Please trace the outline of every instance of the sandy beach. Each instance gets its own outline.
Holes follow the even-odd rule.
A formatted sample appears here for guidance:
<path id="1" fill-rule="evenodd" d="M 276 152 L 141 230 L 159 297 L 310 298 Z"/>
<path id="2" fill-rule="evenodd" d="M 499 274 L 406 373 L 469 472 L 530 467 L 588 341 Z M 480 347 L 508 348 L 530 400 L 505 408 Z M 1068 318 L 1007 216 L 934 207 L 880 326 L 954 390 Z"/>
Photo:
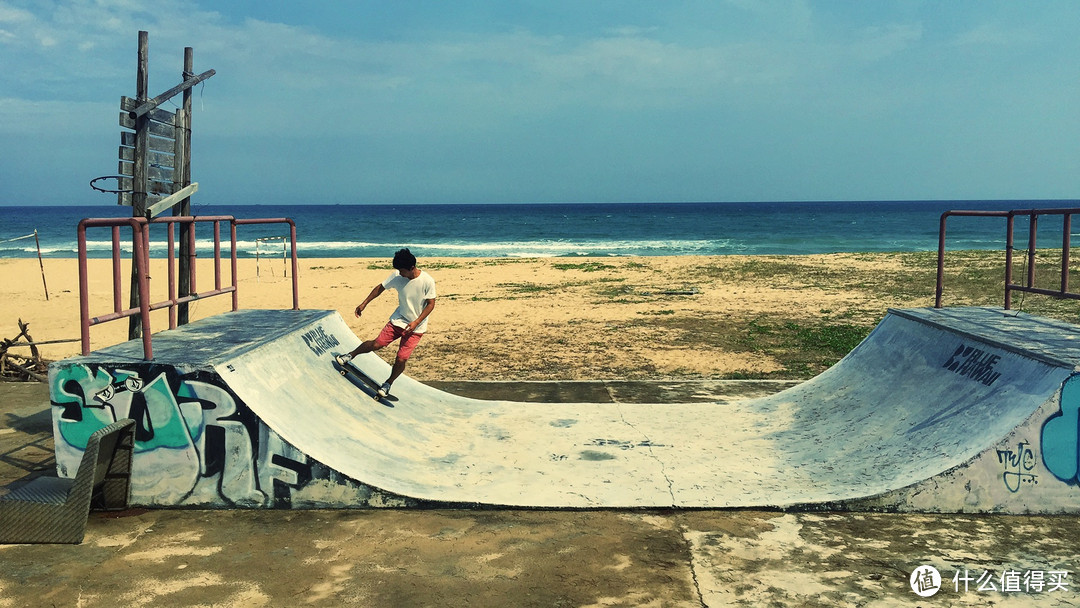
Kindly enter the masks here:
<path id="1" fill-rule="evenodd" d="M 833 322 L 867 332 L 891 307 L 931 305 L 933 282 L 929 277 L 921 294 L 884 295 L 878 284 L 902 273 L 931 276 L 926 268 L 913 268 L 902 254 L 833 254 L 798 256 L 760 256 L 495 259 L 458 258 L 420 259 L 419 265 L 437 279 L 439 298 L 428 329 L 406 372 L 420 380 L 484 380 L 717 378 L 770 375 L 810 377 L 828 365 L 828 361 L 786 370 L 773 353 L 754 344 L 754 333 L 768 333 L 762 327 L 792 327 Z M 79 339 L 78 261 L 71 259 L 48 259 L 44 261 L 49 297 L 47 301 L 37 259 L 0 259 L 0 339 L 16 336 L 20 318 L 36 342 Z M 299 288 L 301 308 L 338 310 L 361 339 L 373 338 L 397 304 L 393 294 L 383 294 L 359 320 L 351 311 L 391 271 L 389 259 L 300 259 Z M 240 308 L 291 308 L 288 266 L 281 259 L 239 260 L 237 276 Z M 110 261 L 90 260 L 91 317 L 113 311 Z M 91 327 L 91 346 L 95 349 L 126 340 L 126 320 Z M 226 294 L 193 303 L 191 320 L 229 311 L 232 297 Z M 154 303 L 166 299 L 166 262 L 154 260 L 150 273 Z M 79 353 L 79 343 L 41 345 L 41 356 L 55 361 Z M 203 259 L 197 269 L 197 286 L 202 292 L 214 286 L 215 268 Z M 151 328 L 156 332 L 168 328 L 167 310 L 152 312 Z M 219 279 L 225 286 L 231 282 L 227 261 Z M 126 287 L 120 300 L 127 305 Z"/>

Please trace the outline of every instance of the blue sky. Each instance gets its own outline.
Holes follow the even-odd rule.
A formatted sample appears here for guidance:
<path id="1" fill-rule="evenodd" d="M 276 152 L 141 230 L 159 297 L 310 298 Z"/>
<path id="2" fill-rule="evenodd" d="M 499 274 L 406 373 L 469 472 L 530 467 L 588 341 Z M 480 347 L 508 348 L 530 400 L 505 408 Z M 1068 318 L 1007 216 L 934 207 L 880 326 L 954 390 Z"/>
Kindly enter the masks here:
<path id="1" fill-rule="evenodd" d="M 196 73 L 212 68 L 218 73 L 194 92 L 193 179 L 201 184 L 197 202 L 215 204 L 736 201 L 993 199 L 1072 199 L 1080 195 L 1080 4 L 1072 1 L 724 1 L 616 2 L 607 0 L 310 2 L 284 1 L 0 0 L 0 205 L 110 204 L 116 199 L 89 189 L 90 178 L 116 173 L 118 98 L 135 94 L 137 31 L 150 31 L 150 93 L 159 94 L 179 82 L 184 46 L 194 46 Z"/>

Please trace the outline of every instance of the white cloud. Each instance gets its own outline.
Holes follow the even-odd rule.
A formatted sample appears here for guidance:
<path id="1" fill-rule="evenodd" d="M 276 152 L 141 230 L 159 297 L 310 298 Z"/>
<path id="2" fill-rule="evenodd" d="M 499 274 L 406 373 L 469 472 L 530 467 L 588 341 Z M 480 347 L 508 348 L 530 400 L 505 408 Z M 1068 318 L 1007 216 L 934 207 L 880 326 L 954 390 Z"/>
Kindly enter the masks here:
<path id="1" fill-rule="evenodd" d="M 111 127 L 103 121 L 98 123 L 87 117 L 102 116 L 119 116 L 118 107 L 112 103 L 98 102 L 76 102 L 51 100 L 37 101 L 15 98 L 0 98 L 0 133 L 28 135 L 62 135 L 66 133 L 98 132 Z M 96 125 L 88 128 L 88 124 Z"/>
<path id="2" fill-rule="evenodd" d="M 34 15 L 28 11 L 10 6 L 6 3 L 0 2 L 0 23 L 25 24 L 34 21 Z"/>
<path id="3" fill-rule="evenodd" d="M 973 28 L 959 33 L 951 43 L 956 47 L 1006 47 L 1029 43 L 1035 38 L 1032 33 L 1022 29 L 1007 27 L 997 23 L 981 23 Z"/>
<path id="4" fill-rule="evenodd" d="M 71 0 L 55 3 L 0 0 L 0 134 L 30 134 L 33 128 L 69 129 L 72 134 L 115 133 L 118 96 L 134 94 L 136 32 L 150 31 L 150 87 L 153 95 L 179 83 L 184 46 L 195 47 L 195 72 L 214 68 L 218 74 L 195 90 L 195 139 L 226 148 L 247 142 L 242 155 L 256 168 L 269 156 L 286 165 L 300 152 L 294 142 L 334 155 L 339 166 L 352 166 L 361 152 L 405 174 L 423 164 L 432 175 L 488 165 L 483 160 L 529 157 L 539 148 L 554 156 L 575 145 L 577 164 L 598 175 L 617 163 L 661 172 L 710 172 L 718 156 L 751 158 L 770 175 L 806 175 L 807 159 L 844 167 L 870 162 L 864 150 L 918 140 L 919 151 L 949 136 L 919 124 L 961 123 L 974 132 L 985 127 L 975 117 L 988 106 L 1003 123 L 1022 113 L 989 94 L 1014 86 L 1020 73 L 1039 85 L 1053 66 L 1073 65 L 1074 47 L 1057 55 L 1005 52 L 1026 41 L 1031 49 L 1051 15 L 1029 24 L 987 20 L 960 33 L 931 19 L 933 11 L 882 9 L 868 3 L 857 15 L 827 15 L 808 2 L 734 0 L 724 3 L 674 3 L 636 15 L 626 11 L 564 28 L 511 20 L 494 27 L 462 20 L 466 29 L 441 29 L 432 18 L 413 31 L 395 22 L 393 35 L 349 33 L 348 28 L 292 25 L 216 12 L 188 1 Z M 520 161 L 521 181 L 549 182 L 550 173 L 530 178 L 533 162 Z M 199 148 L 199 160 L 237 156 L 237 151 Z M 1023 87 L 1029 107 L 1048 95 L 1041 87 Z M 1072 47 L 1067 38 L 1051 38 L 1039 44 Z M 453 169 L 432 165 L 455 153 Z M 473 174 L 480 185 L 492 176 Z"/>

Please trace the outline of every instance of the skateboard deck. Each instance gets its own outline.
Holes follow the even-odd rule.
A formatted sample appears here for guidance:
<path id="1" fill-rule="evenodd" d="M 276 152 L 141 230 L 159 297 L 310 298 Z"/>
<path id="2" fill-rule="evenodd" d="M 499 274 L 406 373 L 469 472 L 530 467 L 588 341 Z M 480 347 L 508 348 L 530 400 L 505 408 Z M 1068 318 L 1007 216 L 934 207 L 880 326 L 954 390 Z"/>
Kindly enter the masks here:
<path id="1" fill-rule="evenodd" d="M 392 395 L 388 395 L 385 397 L 379 397 L 377 392 L 380 385 L 375 381 L 350 363 L 342 364 L 333 359 L 333 364 L 340 374 L 348 379 L 370 397 L 388 407 L 394 407 L 393 403 L 398 399 Z"/>

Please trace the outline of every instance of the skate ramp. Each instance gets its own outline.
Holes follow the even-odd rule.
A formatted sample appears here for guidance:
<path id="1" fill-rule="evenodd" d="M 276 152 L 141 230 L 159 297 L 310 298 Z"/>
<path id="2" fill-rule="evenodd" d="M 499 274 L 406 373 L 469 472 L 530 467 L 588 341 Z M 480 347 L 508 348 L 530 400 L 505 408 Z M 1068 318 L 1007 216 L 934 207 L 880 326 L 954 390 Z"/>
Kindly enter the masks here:
<path id="1" fill-rule="evenodd" d="M 449 506 L 481 505 L 548 508 L 745 507 L 887 509 L 929 511 L 1067 512 L 1076 510 L 1076 410 L 1065 387 L 1080 359 L 1080 329 L 1063 323 L 987 308 L 893 310 L 851 354 L 814 379 L 771 396 L 728 404 L 522 403 L 468 399 L 437 390 L 403 376 L 394 386 L 394 401 L 381 404 L 336 371 L 331 358 L 360 342 L 337 313 L 330 311 L 239 311 L 155 335 L 155 362 L 140 363 L 141 350 L 130 343 L 62 362 L 50 369 L 60 474 L 71 469 L 83 431 L 114 416 L 141 419 L 133 477 L 136 504 L 265 507 Z M 355 365 L 381 383 L 390 367 L 373 354 L 355 360 Z"/>

